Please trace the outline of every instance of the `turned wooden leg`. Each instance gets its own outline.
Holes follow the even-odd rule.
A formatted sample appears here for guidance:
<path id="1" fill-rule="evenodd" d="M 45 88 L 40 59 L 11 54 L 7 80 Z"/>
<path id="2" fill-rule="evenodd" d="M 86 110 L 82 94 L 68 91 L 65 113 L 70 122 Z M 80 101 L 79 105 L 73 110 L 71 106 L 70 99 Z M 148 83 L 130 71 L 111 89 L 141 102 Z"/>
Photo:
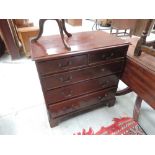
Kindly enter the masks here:
<path id="1" fill-rule="evenodd" d="M 133 114 L 133 119 L 137 122 L 139 117 L 140 111 L 142 100 L 138 95 L 135 102 L 135 104 Z"/>
<path id="2" fill-rule="evenodd" d="M 116 34 L 114 35 L 118 36 L 118 34 L 119 30 L 117 28 L 116 30 Z"/>
<path id="3" fill-rule="evenodd" d="M 66 20 L 62 19 L 62 26 L 65 33 L 68 37 L 71 37 L 73 35 L 70 33 L 66 30 L 65 21 Z"/>
<path id="4" fill-rule="evenodd" d="M 133 31 L 133 29 L 130 29 L 130 33 L 129 36 L 132 37 Z"/>
<path id="5" fill-rule="evenodd" d="M 67 48 L 68 50 L 72 50 L 71 49 L 70 47 L 64 39 L 63 29 L 63 25 L 61 20 L 57 19 L 56 20 L 57 22 L 59 27 L 61 38 L 66 49 Z"/>
<path id="6" fill-rule="evenodd" d="M 119 96 L 127 94 L 131 92 L 132 92 L 131 88 L 128 87 L 124 89 L 116 92 L 116 96 Z"/>
<path id="7" fill-rule="evenodd" d="M 124 37 L 126 35 L 127 29 L 125 29 L 124 33 Z"/>
<path id="8" fill-rule="evenodd" d="M 112 32 L 113 28 L 111 26 L 110 30 L 110 34 L 112 34 Z"/>
<path id="9" fill-rule="evenodd" d="M 47 19 L 40 19 L 39 22 L 39 31 L 38 36 L 32 39 L 32 41 L 36 41 L 42 36 L 44 24 L 46 20 Z"/>

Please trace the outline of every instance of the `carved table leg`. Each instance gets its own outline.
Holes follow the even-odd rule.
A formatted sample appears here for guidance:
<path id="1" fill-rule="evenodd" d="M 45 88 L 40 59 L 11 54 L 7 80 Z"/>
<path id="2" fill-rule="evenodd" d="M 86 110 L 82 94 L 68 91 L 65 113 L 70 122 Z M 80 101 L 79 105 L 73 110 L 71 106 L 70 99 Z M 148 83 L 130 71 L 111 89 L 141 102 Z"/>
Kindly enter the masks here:
<path id="1" fill-rule="evenodd" d="M 71 49 L 70 47 L 64 39 L 64 37 L 63 30 L 68 37 L 69 37 L 73 36 L 71 34 L 67 32 L 65 25 L 65 23 L 64 19 L 60 20 L 61 19 L 40 19 L 39 22 L 39 31 L 38 36 L 32 39 L 32 43 L 34 41 L 35 42 L 36 41 L 42 36 L 44 24 L 46 20 L 56 20 L 59 27 L 59 29 L 62 41 L 66 49 L 67 48 L 68 50 L 72 50 Z"/>
<path id="2" fill-rule="evenodd" d="M 37 37 L 32 39 L 32 41 L 36 41 L 42 36 L 44 24 L 46 20 L 47 19 L 40 19 L 39 22 L 39 32 Z"/>
<path id="3" fill-rule="evenodd" d="M 131 88 L 128 87 L 124 89 L 116 92 L 116 96 L 119 96 L 124 95 L 128 93 L 132 92 Z"/>
<path id="4" fill-rule="evenodd" d="M 138 95 L 135 102 L 135 104 L 133 114 L 133 119 L 137 122 L 139 117 L 140 111 L 142 100 Z"/>
<path id="5" fill-rule="evenodd" d="M 67 31 L 65 25 L 65 21 L 66 20 L 62 19 L 62 26 L 65 33 L 68 37 L 71 37 L 73 35 Z"/>
<path id="6" fill-rule="evenodd" d="M 70 47 L 64 39 L 63 29 L 63 25 L 61 20 L 56 19 L 57 22 L 59 27 L 61 38 L 65 47 L 69 50 L 72 49 Z"/>

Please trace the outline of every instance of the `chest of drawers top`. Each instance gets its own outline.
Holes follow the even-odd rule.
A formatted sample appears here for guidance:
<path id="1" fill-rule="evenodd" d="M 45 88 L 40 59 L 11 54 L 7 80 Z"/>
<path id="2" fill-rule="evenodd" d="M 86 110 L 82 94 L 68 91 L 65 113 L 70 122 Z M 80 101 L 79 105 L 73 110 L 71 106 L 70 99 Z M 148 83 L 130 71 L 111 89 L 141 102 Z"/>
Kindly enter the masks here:
<path id="1" fill-rule="evenodd" d="M 129 44 L 129 43 L 121 39 L 104 32 L 100 31 L 92 31 L 88 32 L 84 32 L 76 33 L 72 34 L 72 37 L 68 38 L 67 39 L 67 43 L 70 45 L 71 49 L 69 52 L 67 49 L 66 50 L 62 42 L 60 35 L 46 36 L 43 37 L 38 40 L 37 42 L 31 43 L 31 56 L 33 60 L 37 61 L 48 60 L 66 57 L 70 56 L 74 56 L 80 54 L 84 54 L 90 52 L 92 53 L 91 60 L 94 61 L 100 58 L 94 57 L 92 55 L 99 51 L 102 51 L 106 53 L 107 50 L 112 50 L 110 49 L 118 47 L 118 52 L 116 51 L 115 55 L 119 54 L 121 48 L 127 48 Z M 83 59 L 85 59 L 84 56 Z M 102 55 L 98 56 L 99 57 Z"/>

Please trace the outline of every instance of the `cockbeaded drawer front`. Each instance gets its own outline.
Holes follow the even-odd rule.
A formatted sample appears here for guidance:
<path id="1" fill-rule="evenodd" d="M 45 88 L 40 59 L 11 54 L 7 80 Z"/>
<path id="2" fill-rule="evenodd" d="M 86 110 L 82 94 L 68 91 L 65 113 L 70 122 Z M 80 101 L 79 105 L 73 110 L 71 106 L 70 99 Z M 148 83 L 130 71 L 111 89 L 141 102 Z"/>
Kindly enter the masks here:
<path id="1" fill-rule="evenodd" d="M 70 69 L 81 67 L 82 67 L 86 66 L 88 62 L 87 55 L 80 55 L 78 56 L 68 57 L 60 59 L 51 60 L 38 62 L 37 63 L 38 72 L 39 72 L 41 76 L 50 74 L 63 71 Z"/>
<path id="2" fill-rule="evenodd" d="M 96 104 L 102 103 L 104 105 L 103 101 L 104 103 L 107 99 L 108 100 L 115 98 L 115 93 L 117 88 L 115 86 L 114 88 L 106 89 L 92 93 L 75 98 L 71 99 L 66 101 L 60 102 L 57 104 L 51 105 L 49 106 L 49 110 L 52 114 L 51 116 L 54 118 L 61 116 L 65 114 L 74 112 L 84 108 L 92 106 Z M 105 104 L 106 106 L 106 103 Z"/>
<path id="3" fill-rule="evenodd" d="M 50 91 L 45 92 L 46 102 L 49 104 L 53 104 L 60 101 L 65 100 L 82 95 L 89 93 L 106 88 L 113 86 L 116 86 L 118 83 L 118 77 L 115 75 L 109 75 L 111 76 L 103 77 L 99 78 L 82 82 L 67 86 L 55 89 L 54 89 Z"/>
<path id="4" fill-rule="evenodd" d="M 49 90 L 60 87 L 68 85 L 75 83 L 84 81 L 86 80 L 95 78 L 109 75 L 123 71 L 122 70 L 122 66 L 123 68 L 124 61 L 120 61 L 116 62 L 110 63 L 107 64 L 90 67 L 89 67 L 82 69 L 75 70 L 67 72 L 60 73 L 52 75 L 42 77 L 42 84 L 45 90 Z"/>
<path id="5" fill-rule="evenodd" d="M 108 49 L 100 50 L 96 52 L 90 54 L 89 57 L 89 63 L 91 64 L 96 63 L 100 63 L 102 61 L 107 61 L 111 60 L 116 59 L 124 58 L 126 54 L 128 47 L 126 46 L 124 47 L 117 47 Z"/>

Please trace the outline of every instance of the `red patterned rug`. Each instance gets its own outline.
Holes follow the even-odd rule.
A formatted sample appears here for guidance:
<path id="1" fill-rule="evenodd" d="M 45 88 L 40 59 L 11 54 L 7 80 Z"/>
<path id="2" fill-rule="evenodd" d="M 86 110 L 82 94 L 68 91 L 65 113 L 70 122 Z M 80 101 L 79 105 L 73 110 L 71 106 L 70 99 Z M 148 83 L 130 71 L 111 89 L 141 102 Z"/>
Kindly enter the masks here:
<path id="1" fill-rule="evenodd" d="M 111 125 L 107 127 L 101 127 L 100 131 L 94 132 L 92 128 L 88 128 L 90 129 L 87 131 L 84 129 L 83 128 L 82 132 L 73 133 L 75 134 L 73 135 L 146 135 L 146 134 L 143 130 L 139 125 L 137 122 L 135 122 L 132 118 L 126 117 L 122 117 L 124 118 L 115 118 L 113 119 L 114 123 Z"/>

